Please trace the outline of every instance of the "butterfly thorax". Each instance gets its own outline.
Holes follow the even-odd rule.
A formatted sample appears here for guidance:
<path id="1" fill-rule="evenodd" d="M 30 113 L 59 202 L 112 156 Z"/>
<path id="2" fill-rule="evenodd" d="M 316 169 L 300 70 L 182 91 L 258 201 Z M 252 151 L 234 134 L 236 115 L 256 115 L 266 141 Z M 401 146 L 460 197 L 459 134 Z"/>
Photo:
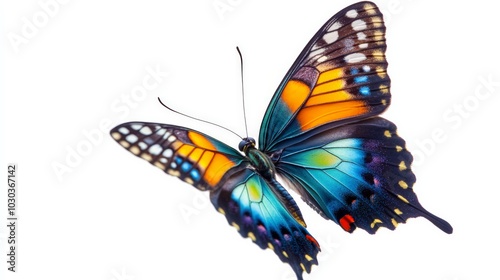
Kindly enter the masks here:
<path id="1" fill-rule="evenodd" d="M 268 180 L 274 180 L 276 172 L 274 164 L 269 156 L 256 148 L 255 145 L 255 140 L 252 138 L 245 138 L 240 142 L 239 147 L 240 151 L 243 151 L 251 164 L 260 175 L 264 178 Z"/>

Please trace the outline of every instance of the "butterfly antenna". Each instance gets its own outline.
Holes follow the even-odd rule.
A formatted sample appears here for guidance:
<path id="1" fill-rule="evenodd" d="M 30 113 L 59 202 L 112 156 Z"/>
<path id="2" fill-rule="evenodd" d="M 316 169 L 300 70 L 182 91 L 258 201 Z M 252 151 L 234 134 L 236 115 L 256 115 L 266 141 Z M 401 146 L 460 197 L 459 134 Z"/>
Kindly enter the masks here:
<path id="1" fill-rule="evenodd" d="M 245 129 L 247 139 L 248 137 L 248 129 L 247 125 L 245 100 L 244 87 L 243 64 L 243 60 L 242 55 L 238 46 L 236 46 L 240 59 L 240 64 L 241 68 L 240 73 L 241 71 L 241 78 L 242 96 L 242 100 L 243 110 Z"/>
<path id="2" fill-rule="evenodd" d="M 232 133 L 238 137 L 238 138 L 243 139 L 242 137 L 235 132 L 225 127 L 215 123 L 198 118 L 191 116 L 173 109 L 170 107 L 164 104 L 158 96 L 158 99 L 161 105 L 165 107 L 167 109 L 173 112 L 181 115 L 195 120 L 213 125 L 221 128 Z"/>

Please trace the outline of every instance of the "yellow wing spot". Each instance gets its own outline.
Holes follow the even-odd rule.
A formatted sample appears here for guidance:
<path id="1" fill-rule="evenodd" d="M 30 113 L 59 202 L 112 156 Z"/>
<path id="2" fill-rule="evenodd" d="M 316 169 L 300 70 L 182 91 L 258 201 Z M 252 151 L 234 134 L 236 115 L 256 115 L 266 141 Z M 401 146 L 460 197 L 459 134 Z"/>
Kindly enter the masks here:
<path id="1" fill-rule="evenodd" d="M 113 139 L 118 140 L 121 138 L 121 134 L 117 132 L 113 132 L 111 135 Z"/>
<path id="2" fill-rule="evenodd" d="M 247 236 L 253 241 L 254 241 L 255 243 L 256 239 L 255 235 L 251 232 L 249 232 Z"/>
<path id="3" fill-rule="evenodd" d="M 268 248 L 274 251 L 274 247 L 270 242 L 266 245 L 268 245 Z"/>
<path id="4" fill-rule="evenodd" d="M 168 174 L 173 176 L 180 177 L 180 175 L 181 175 L 179 171 L 172 169 L 170 169 L 166 172 L 168 172 Z"/>
<path id="5" fill-rule="evenodd" d="M 407 168 L 407 167 L 404 161 L 401 161 L 399 165 L 399 170 L 402 171 L 406 170 Z"/>
<path id="6" fill-rule="evenodd" d="M 379 67 L 376 67 L 376 71 L 378 76 L 383 79 L 384 78 L 385 78 L 387 74 L 385 68 L 381 66 L 377 66 Z"/>
<path id="7" fill-rule="evenodd" d="M 385 130 L 384 132 L 384 136 L 387 136 L 385 137 L 390 138 L 392 135 L 390 131 L 389 130 Z"/>
<path id="8" fill-rule="evenodd" d="M 216 210 L 218 210 L 218 212 L 224 215 L 226 214 L 223 208 L 220 207 Z"/>
<path id="9" fill-rule="evenodd" d="M 155 162 L 154 165 L 159 168 L 164 170 L 165 169 L 165 165 L 163 165 L 163 164 L 159 162 Z"/>
<path id="10" fill-rule="evenodd" d="M 140 154 L 140 149 L 136 146 L 134 146 L 130 148 L 130 152 L 131 152 L 136 155 Z"/>
<path id="11" fill-rule="evenodd" d="M 395 228 L 396 227 L 398 226 L 398 223 L 394 218 L 392 219 L 391 220 L 391 221 Z"/>
<path id="12" fill-rule="evenodd" d="M 194 185 L 194 182 L 191 178 L 187 177 L 184 179 L 186 183 L 187 182 L 189 184 Z"/>
<path id="13" fill-rule="evenodd" d="M 383 52 L 379 50 L 376 50 L 372 52 L 372 55 L 376 60 L 381 61 L 385 59 L 385 57 Z M 379 39 L 382 40 L 382 38 Z M 375 33 L 376 35 L 376 32 Z"/>
<path id="14" fill-rule="evenodd" d="M 374 5 L 368 3 L 363 6 L 365 7 L 363 7 L 366 12 L 370 15 L 376 14 L 376 10 Z"/>
<path id="15" fill-rule="evenodd" d="M 370 228 L 374 228 L 376 224 L 381 223 L 383 222 L 379 219 L 374 219 L 370 226 L 372 227 Z"/>
<path id="16" fill-rule="evenodd" d="M 378 41 L 382 41 L 384 38 L 384 33 L 380 31 L 376 30 L 373 34 L 374 39 Z M 376 52 L 378 53 L 376 54 L 381 54 L 383 57 L 383 53 L 380 51 L 375 51 L 373 52 L 374 56 Z"/>
<path id="17" fill-rule="evenodd" d="M 306 269 L 303 263 L 300 263 L 301 269 L 304 271 L 306 271 Z"/>
<path id="18" fill-rule="evenodd" d="M 129 148 L 130 147 L 130 143 L 126 141 L 123 140 L 119 142 L 120 144 L 121 145 L 126 148 Z"/>
<path id="19" fill-rule="evenodd" d="M 238 231 L 240 231 L 240 228 L 238 224 L 234 222 L 232 222 L 231 225 L 232 226 Z"/>
<path id="20" fill-rule="evenodd" d="M 406 189 L 408 188 L 408 184 L 406 182 L 402 180 L 401 179 L 398 183 L 401 188 Z"/>
<path id="21" fill-rule="evenodd" d="M 401 152 L 403 149 L 404 148 L 398 145 L 396 147 L 397 152 Z"/>
<path id="22" fill-rule="evenodd" d="M 382 105 L 385 106 L 387 105 L 387 101 L 384 99 L 382 99 Z"/>
<path id="23" fill-rule="evenodd" d="M 382 94 L 386 94 L 389 93 L 389 89 L 385 84 L 384 86 L 383 84 L 379 86 L 379 90 Z"/>
<path id="24" fill-rule="evenodd" d="M 407 203 L 409 203 L 407 199 L 400 195 L 398 195 L 398 198 L 404 202 Z"/>
<path id="25" fill-rule="evenodd" d="M 141 158 L 142 158 L 146 160 L 147 161 L 152 161 L 152 156 L 149 154 L 145 154 L 147 153 L 143 154 L 142 153 Z"/>
<path id="26" fill-rule="evenodd" d="M 398 215 L 404 214 L 403 213 L 400 209 L 396 208 L 395 207 L 394 212 Z"/>
<path id="27" fill-rule="evenodd" d="M 379 17 L 374 17 L 371 19 L 374 26 L 374 27 L 379 28 L 383 25 L 383 20 Z"/>
<path id="28" fill-rule="evenodd" d="M 307 261 L 311 261 L 314 259 L 312 257 L 307 254 L 306 253 L 305 257 Z"/>
<path id="29" fill-rule="evenodd" d="M 287 259 L 289 257 L 286 251 L 282 251 L 283 257 L 284 255 Z"/>

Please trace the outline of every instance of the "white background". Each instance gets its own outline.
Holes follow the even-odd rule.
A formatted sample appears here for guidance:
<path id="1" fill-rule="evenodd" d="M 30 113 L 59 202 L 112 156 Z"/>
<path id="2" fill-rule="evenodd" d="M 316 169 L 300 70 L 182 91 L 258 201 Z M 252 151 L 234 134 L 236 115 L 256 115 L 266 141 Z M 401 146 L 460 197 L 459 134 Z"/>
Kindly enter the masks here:
<path id="1" fill-rule="evenodd" d="M 0 266 L 0 279 L 103 279 L 107 280 L 188 279 L 294 279 L 291 269 L 268 250 L 262 251 L 227 225 L 225 218 L 214 210 L 205 194 L 133 157 L 109 137 L 109 128 L 122 122 L 136 120 L 164 122 L 187 126 L 206 132 L 236 147 L 239 138 L 219 129 L 175 115 L 159 105 L 157 96 L 178 110 L 223 125 L 244 135 L 241 107 L 239 60 L 234 46 L 239 45 L 245 58 L 245 88 L 250 135 L 256 137 L 262 116 L 274 90 L 296 57 L 317 29 L 335 13 L 354 1 L 265 1 L 223 0 L 195 1 L 53 1 L 48 13 L 43 5 L 49 1 L 1 1 L 1 70 L 1 173 L 6 183 L 7 163 L 18 163 L 18 273 L 8 272 L 4 260 Z M 321 243 L 320 263 L 306 279 L 435 279 L 442 280 L 499 279 L 498 264 L 500 248 L 499 225 L 498 129 L 500 98 L 498 8 L 490 1 L 451 2 L 387 0 L 376 2 L 384 12 L 387 28 L 389 72 L 392 79 L 392 106 L 384 116 L 395 122 L 415 157 L 414 170 L 418 178 L 415 188 L 421 202 L 427 209 L 451 223 L 456 231 L 451 235 L 444 234 L 423 218 L 410 220 L 395 231 L 381 230 L 373 237 L 364 232 L 344 233 L 335 223 L 324 220 L 299 201 L 310 231 Z M 140 96 L 136 91 L 152 68 L 169 74 L 159 78 L 155 88 Z M 1 260 L 6 259 L 7 227 L 0 227 Z M 6 189 L 2 188 L 0 206 L 2 217 L 6 211 Z"/>

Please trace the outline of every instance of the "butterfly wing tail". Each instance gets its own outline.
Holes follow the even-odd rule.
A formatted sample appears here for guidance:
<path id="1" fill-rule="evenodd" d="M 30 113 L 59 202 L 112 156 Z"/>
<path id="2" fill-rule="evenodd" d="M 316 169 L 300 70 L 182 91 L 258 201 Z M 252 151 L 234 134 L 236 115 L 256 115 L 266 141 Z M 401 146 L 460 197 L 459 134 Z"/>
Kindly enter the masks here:
<path id="1" fill-rule="evenodd" d="M 249 238 L 262 249 L 272 249 L 281 261 L 290 265 L 294 271 L 298 279 L 302 279 L 302 272 L 310 273 L 312 266 L 319 264 L 316 257 L 321 248 L 315 239 L 288 211 L 271 189 L 270 183 L 265 180 L 250 169 L 243 169 L 229 178 L 220 188 L 211 192 L 211 200 L 216 209 L 226 216 L 228 223 L 236 229 L 242 237 Z"/>

